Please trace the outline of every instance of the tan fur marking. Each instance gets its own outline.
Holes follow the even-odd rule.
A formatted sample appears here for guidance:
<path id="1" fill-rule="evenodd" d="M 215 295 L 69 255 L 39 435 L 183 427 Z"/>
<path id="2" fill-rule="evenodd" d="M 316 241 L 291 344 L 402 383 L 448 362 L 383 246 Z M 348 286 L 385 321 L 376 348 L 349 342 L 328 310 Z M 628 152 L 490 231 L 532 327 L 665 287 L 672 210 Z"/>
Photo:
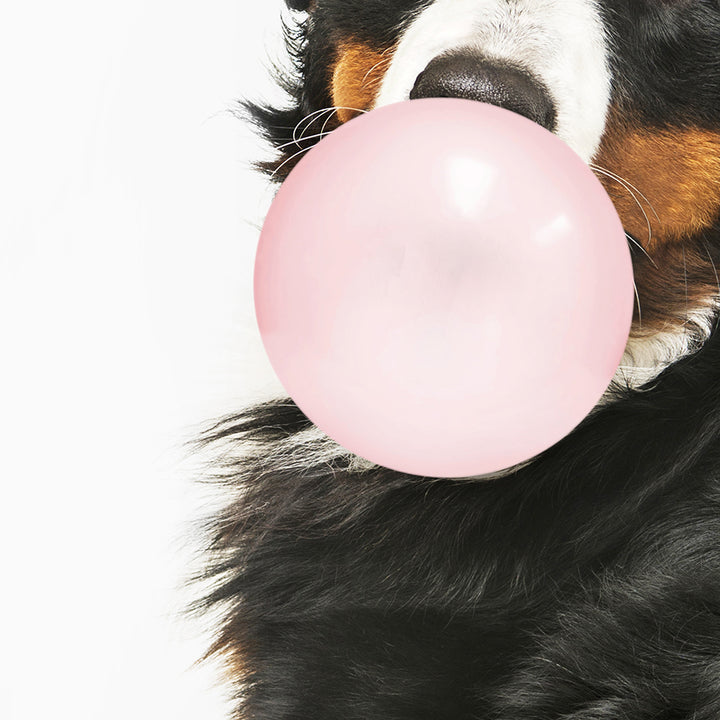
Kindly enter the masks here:
<path id="1" fill-rule="evenodd" d="M 720 213 L 720 133 L 694 128 L 653 129 L 633 127 L 614 120 L 612 115 L 601 146 L 594 162 L 632 184 L 647 198 L 653 209 L 639 196 L 652 225 L 652 239 L 648 242 L 647 221 L 631 195 L 616 182 L 605 177 L 601 179 L 613 201 L 626 230 L 638 238 L 649 251 L 660 244 L 680 240 L 711 226 Z"/>
<path id="2" fill-rule="evenodd" d="M 369 109 L 375 99 L 383 77 L 392 59 L 392 48 L 381 50 L 375 49 L 365 44 L 349 42 L 342 45 L 338 51 L 338 60 L 334 70 L 332 82 L 332 95 L 334 105 L 343 108 L 354 108 L 359 111 Z M 340 122 L 345 122 L 358 114 L 352 110 L 342 109 L 336 113 Z"/>

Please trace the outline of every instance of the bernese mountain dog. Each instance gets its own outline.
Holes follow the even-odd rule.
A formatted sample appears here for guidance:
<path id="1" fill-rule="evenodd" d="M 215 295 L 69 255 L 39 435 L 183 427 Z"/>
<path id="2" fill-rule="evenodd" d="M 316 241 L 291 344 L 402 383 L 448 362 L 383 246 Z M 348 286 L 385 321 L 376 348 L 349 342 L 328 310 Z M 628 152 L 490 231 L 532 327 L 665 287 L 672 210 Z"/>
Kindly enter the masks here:
<path id="1" fill-rule="evenodd" d="M 720 242 L 720 3 L 716 0 L 290 0 L 284 27 L 293 70 L 278 78 L 290 97 L 287 106 L 247 105 L 253 118 L 279 153 L 262 167 L 278 182 L 320 138 L 358 114 L 389 103 L 424 97 L 463 97 L 517 111 L 559 135 L 600 177 L 623 222 L 633 257 L 637 300 L 631 336 L 618 373 L 597 408 L 567 437 L 529 462 L 492 477 L 443 479 L 398 473 L 354 456 L 320 432 L 288 397 L 268 400 L 217 421 L 200 440 L 217 452 L 214 475 L 226 502 L 206 523 L 204 594 L 196 608 L 216 619 L 217 635 L 208 653 L 224 659 L 237 702 L 236 718 L 260 720 L 716 720 L 720 717 L 720 331 L 718 325 Z"/>

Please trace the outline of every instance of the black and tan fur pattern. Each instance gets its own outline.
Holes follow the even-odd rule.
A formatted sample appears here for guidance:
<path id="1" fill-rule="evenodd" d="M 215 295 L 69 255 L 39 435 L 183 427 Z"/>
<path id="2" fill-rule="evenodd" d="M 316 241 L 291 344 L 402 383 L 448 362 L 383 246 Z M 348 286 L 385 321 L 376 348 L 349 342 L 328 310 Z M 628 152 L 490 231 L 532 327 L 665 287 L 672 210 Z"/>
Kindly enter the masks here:
<path id="1" fill-rule="evenodd" d="M 287 399 L 269 401 L 217 422 L 200 441 L 218 452 L 217 483 L 227 501 L 225 509 L 208 520 L 204 581 L 212 586 L 195 609 L 223 611 L 212 653 L 225 657 L 238 699 L 237 718 L 261 720 L 443 720 L 717 720 L 720 716 L 720 332 L 715 328 L 720 252 L 720 5 L 713 0 L 604 0 L 599 4 L 612 46 L 613 98 L 605 132 L 593 164 L 626 182 L 602 175 L 632 242 L 639 302 L 633 332 L 635 340 L 681 337 L 685 352 L 645 386 L 616 385 L 613 400 L 592 413 L 574 432 L 529 464 L 495 480 L 444 480 L 406 475 L 369 464 L 339 450 Z M 294 104 L 288 109 L 252 108 L 254 119 L 282 153 L 264 168 L 282 181 L 305 148 L 371 104 L 404 25 L 432 0 L 295 0 L 294 9 L 311 11 L 294 18 L 287 35 L 296 74 L 283 80 Z M 311 115 L 338 105 L 341 111 Z"/>

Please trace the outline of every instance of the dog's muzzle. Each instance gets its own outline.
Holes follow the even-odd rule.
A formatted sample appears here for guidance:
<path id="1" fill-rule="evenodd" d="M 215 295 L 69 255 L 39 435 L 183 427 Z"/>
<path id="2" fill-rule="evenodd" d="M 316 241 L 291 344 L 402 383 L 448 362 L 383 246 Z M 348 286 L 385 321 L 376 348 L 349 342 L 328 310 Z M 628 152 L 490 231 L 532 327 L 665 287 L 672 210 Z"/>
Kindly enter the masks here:
<path id="1" fill-rule="evenodd" d="M 452 52 L 440 55 L 432 60 L 418 76 L 410 94 L 410 99 L 445 97 L 468 99 L 492 104 L 507 109 L 524 116 L 551 131 L 556 130 L 556 110 L 550 94 L 537 79 L 524 69 L 502 61 L 490 59 L 467 52 Z"/>

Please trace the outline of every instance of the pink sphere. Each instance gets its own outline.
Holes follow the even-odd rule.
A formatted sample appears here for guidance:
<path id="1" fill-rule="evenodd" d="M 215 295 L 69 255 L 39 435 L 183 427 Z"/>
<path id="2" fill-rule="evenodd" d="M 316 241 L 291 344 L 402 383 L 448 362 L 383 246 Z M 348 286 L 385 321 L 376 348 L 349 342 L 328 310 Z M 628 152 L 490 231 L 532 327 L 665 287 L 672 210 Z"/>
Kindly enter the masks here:
<path id="1" fill-rule="evenodd" d="M 416 100 L 383 107 L 340 126 L 305 155 L 280 188 L 267 217 L 257 250 L 254 284 L 256 318 L 271 364 L 289 395 L 320 429 L 351 452 L 388 468 L 424 476 L 461 477 L 492 473 L 529 459 L 559 441 L 585 417 L 603 394 L 617 369 L 628 338 L 634 299 L 631 258 L 622 225 L 608 195 L 587 165 L 559 138 L 526 118 L 497 107 L 470 101 L 444 98 Z"/>

